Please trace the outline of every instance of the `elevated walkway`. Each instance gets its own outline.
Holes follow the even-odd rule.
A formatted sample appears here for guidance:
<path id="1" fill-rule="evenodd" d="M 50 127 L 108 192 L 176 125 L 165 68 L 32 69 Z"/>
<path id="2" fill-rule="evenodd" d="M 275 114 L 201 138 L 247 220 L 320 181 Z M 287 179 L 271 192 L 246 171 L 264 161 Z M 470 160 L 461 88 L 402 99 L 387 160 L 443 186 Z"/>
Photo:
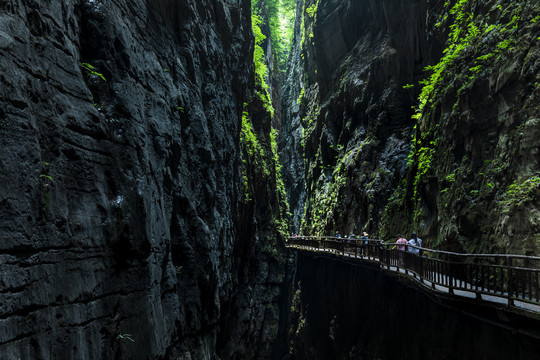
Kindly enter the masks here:
<path id="1" fill-rule="evenodd" d="M 287 248 L 330 254 L 350 260 L 366 263 L 371 263 L 390 275 L 399 277 L 404 281 L 410 281 L 429 292 L 467 300 L 501 308 L 535 319 L 540 320 L 540 257 L 513 255 L 483 254 L 460 254 L 429 249 L 408 245 L 408 248 L 416 248 L 421 250 L 421 255 L 391 248 L 397 244 L 385 244 L 382 240 L 368 239 L 343 239 L 331 237 L 302 237 L 292 237 L 288 239 Z"/>

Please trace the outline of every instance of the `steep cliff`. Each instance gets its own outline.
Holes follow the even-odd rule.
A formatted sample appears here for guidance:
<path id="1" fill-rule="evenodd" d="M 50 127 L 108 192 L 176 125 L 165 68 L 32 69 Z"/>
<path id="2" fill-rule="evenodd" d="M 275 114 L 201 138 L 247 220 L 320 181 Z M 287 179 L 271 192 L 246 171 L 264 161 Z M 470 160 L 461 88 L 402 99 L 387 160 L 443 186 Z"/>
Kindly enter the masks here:
<path id="1" fill-rule="evenodd" d="M 410 137 L 413 125 L 411 118 L 415 94 L 403 89 L 403 85 L 417 81 L 423 76 L 422 69 L 441 51 L 436 38 L 429 39 L 427 28 L 432 20 L 428 13 L 427 1 L 396 2 L 392 1 L 307 1 L 300 8 L 301 19 L 296 34 L 289 77 L 299 79 L 284 95 L 283 107 L 292 109 L 284 119 L 303 136 L 294 137 L 294 143 L 301 144 L 305 163 L 305 194 L 298 195 L 298 205 L 291 197 L 291 206 L 296 214 L 302 211 L 302 199 L 306 199 L 302 230 L 307 233 L 327 234 L 336 229 L 346 232 L 378 231 L 382 214 L 386 201 L 406 170 L 406 158 L 410 148 Z M 288 180 L 295 189 L 302 186 L 298 174 L 298 166 L 291 166 L 292 170 Z M 297 190 L 290 190 L 297 195 L 301 193 Z"/>
<path id="2" fill-rule="evenodd" d="M 286 143 L 290 150 L 284 158 L 288 189 L 296 224 L 304 207 L 301 231 L 308 234 L 356 233 L 366 230 L 372 235 L 389 239 L 400 233 L 416 231 L 426 240 L 425 245 L 460 251 L 537 254 L 540 239 L 539 200 L 538 85 L 540 9 L 535 1 L 491 1 L 479 3 L 472 1 L 349 1 L 307 0 L 303 3 L 288 76 L 295 83 L 284 89 L 283 111 L 285 124 L 296 135 Z M 299 170 L 303 156 L 303 177 Z"/>
<path id="3" fill-rule="evenodd" d="M 491 1 L 480 3 L 470 1 L 446 2 L 435 27 L 445 29 L 447 40 L 443 57 L 429 69 L 430 76 L 423 84 L 416 115 L 418 122 L 415 129 L 407 174 L 402 185 L 395 193 L 389 206 L 387 228 L 394 232 L 406 222 L 419 229 L 432 240 L 431 244 L 458 251 L 475 252 L 500 252 L 536 255 L 540 252 L 540 147 L 538 119 L 540 112 L 539 99 L 540 41 L 540 5 L 535 1 Z"/>
<path id="4" fill-rule="evenodd" d="M 279 141 L 280 159 L 283 166 L 284 181 L 291 209 L 291 215 L 292 231 L 298 234 L 303 214 L 305 199 L 305 194 L 303 140 L 303 129 L 301 124 L 300 105 L 298 100 L 303 84 L 301 57 L 301 46 L 300 42 L 303 8 L 304 4 L 303 0 L 299 0 L 297 4 L 297 15 L 294 26 L 294 35 L 288 61 L 288 65 L 282 86 L 281 111 L 281 129 Z"/>
<path id="5" fill-rule="evenodd" d="M 211 359 L 217 354 L 224 358 L 270 357 L 280 311 L 277 299 L 283 274 L 283 245 L 277 226 L 281 218 L 274 183 L 258 186 L 274 173 L 275 165 L 261 170 L 259 164 L 248 164 L 241 139 L 242 117 L 247 102 L 253 113 L 262 107 L 251 100 L 256 87 L 253 77 L 253 38 L 249 0 L 209 1 L 182 0 L 136 1 L 66 0 L 61 1 L 11 0 L 0 2 L 0 114 L 2 151 L 0 155 L 0 261 L 2 265 L 0 296 L 0 358 L 114 359 L 171 358 Z M 258 127 L 262 143 L 270 146 L 269 127 Z M 271 150 L 264 154 L 265 164 L 275 164 Z"/>

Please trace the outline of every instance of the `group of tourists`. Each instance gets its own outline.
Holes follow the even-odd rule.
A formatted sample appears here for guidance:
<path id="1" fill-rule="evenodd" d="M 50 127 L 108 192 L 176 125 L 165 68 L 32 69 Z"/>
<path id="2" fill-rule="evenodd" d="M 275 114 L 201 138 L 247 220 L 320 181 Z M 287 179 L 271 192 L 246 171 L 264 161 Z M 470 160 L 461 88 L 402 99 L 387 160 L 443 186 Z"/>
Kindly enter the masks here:
<path id="1" fill-rule="evenodd" d="M 368 233 L 364 231 L 361 236 L 357 238 L 357 236 L 353 233 L 352 232 L 349 236 L 345 235 L 344 234 L 343 238 L 339 231 L 336 231 L 335 235 L 334 237 L 336 238 L 354 240 L 367 240 L 368 238 Z"/>
<path id="2" fill-rule="evenodd" d="M 417 255 L 422 256 L 421 250 L 422 244 L 422 240 L 418 237 L 416 233 L 413 232 L 411 235 L 411 239 L 408 241 L 400 234 L 398 234 L 397 238 L 396 243 L 392 249 L 397 249 L 399 253 L 399 261 L 401 266 L 405 265 L 404 264 L 404 257 L 405 251 Z M 411 244 L 413 246 L 407 246 Z"/>
<path id="3" fill-rule="evenodd" d="M 396 244 L 392 249 L 396 248 L 401 251 L 407 251 L 414 254 L 419 255 L 421 254 L 422 240 L 423 239 L 419 238 L 415 232 L 412 232 L 410 240 L 406 240 L 404 236 L 398 233 Z M 355 234 L 347 235 L 342 236 L 339 231 L 336 231 L 334 237 L 338 239 L 359 240 L 365 240 L 369 239 L 368 233 L 364 231 L 361 236 L 357 238 Z M 407 246 L 411 244 L 413 246 Z"/>
<path id="4" fill-rule="evenodd" d="M 418 255 L 422 255 L 421 249 L 422 245 L 422 239 L 418 237 L 414 231 L 411 235 L 411 239 L 407 240 L 402 234 L 398 234 L 397 238 L 396 243 L 392 249 L 396 249 L 403 252 L 407 251 L 408 252 Z M 364 240 L 362 243 L 368 244 L 369 235 L 366 231 L 362 232 L 362 235 L 358 237 L 353 233 L 347 236 L 347 235 L 342 236 L 339 231 L 336 231 L 334 237 L 338 239 L 348 240 L 349 243 L 355 240 Z M 293 233 L 291 236 L 293 238 L 300 238 L 304 239 L 303 235 Z"/>
<path id="5" fill-rule="evenodd" d="M 398 234 L 398 238 L 396 241 L 396 245 L 392 249 L 397 248 L 397 250 L 403 251 L 407 251 L 414 254 L 419 255 L 421 255 L 422 239 L 418 237 L 416 233 L 414 231 L 411 235 L 411 239 L 408 241 L 400 234 Z M 407 245 L 413 245 L 411 246 L 405 246 Z M 416 247 L 411 247 L 414 246 Z"/>

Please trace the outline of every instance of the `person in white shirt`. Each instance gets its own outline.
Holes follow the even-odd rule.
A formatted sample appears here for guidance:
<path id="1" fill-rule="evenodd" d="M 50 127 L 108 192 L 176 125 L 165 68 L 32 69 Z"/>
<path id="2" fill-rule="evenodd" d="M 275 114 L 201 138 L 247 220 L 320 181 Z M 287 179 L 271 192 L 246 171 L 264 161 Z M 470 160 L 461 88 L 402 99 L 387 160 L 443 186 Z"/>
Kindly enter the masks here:
<path id="1" fill-rule="evenodd" d="M 422 247 L 422 240 L 419 238 L 418 238 L 416 233 L 412 233 L 411 235 L 411 239 L 409 240 L 409 244 L 412 245 L 420 247 Z M 408 251 L 414 254 L 419 255 L 420 253 L 420 249 L 412 247 L 408 247 Z"/>

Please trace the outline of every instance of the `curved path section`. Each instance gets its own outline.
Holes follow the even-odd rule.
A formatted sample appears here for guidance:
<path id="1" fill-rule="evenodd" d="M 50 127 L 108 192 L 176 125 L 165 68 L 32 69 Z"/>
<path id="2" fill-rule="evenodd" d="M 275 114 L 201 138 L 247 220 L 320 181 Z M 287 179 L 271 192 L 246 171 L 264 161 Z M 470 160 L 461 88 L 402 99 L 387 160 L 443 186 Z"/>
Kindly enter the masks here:
<path id="1" fill-rule="evenodd" d="M 536 318 L 540 313 L 540 257 L 513 255 L 485 254 L 462 254 L 429 249 L 408 245 L 405 251 L 398 250 L 395 243 L 385 243 L 381 240 L 371 239 L 346 239 L 331 237 L 320 237 L 303 236 L 288 238 L 287 247 L 312 251 L 325 252 L 362 261 L 379 263 L 381 270 L 402 274 L 414 280 L 433 291 L 446 293 L 453 296 L 470 298 L 493 303 L 533 313 Z M 413 248 L 420 249 L 420 254 L 412 253 Z"/>

